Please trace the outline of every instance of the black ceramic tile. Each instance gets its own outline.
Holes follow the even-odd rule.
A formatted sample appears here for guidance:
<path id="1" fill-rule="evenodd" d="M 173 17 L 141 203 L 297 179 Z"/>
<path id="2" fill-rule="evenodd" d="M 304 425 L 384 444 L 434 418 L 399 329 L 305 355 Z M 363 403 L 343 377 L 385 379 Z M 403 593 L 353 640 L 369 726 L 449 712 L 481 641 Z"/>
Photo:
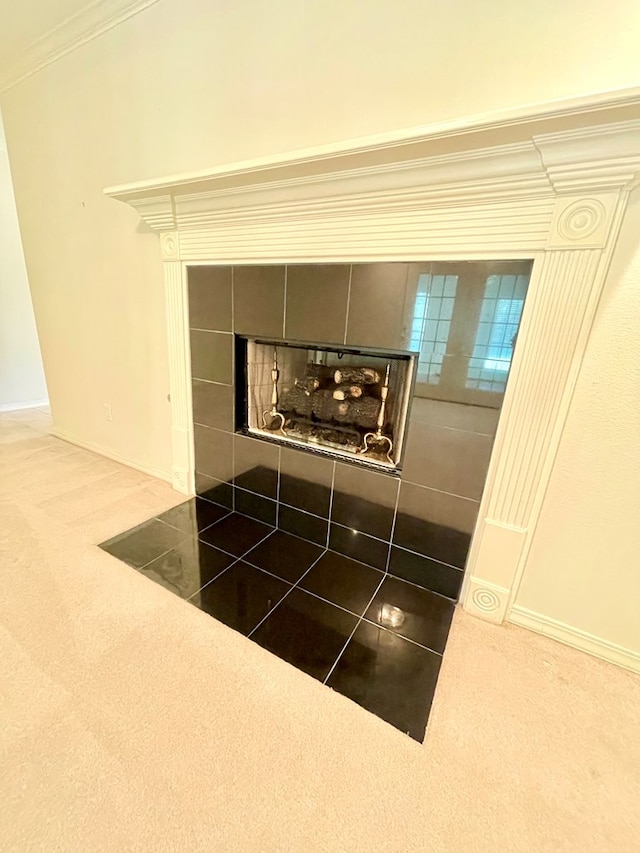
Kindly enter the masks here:
<path id="1" fill-rule="evenodd" d="M 229 513 L 227 509 L 197 497 L 181 504 L 161 514 L 157 518 L 167 524 L 193 536 L 197 536 L 198 532 L 220 520 Z"/>
<path id="2" fill-rule="evenodd" d="M 233 434 L 212 428 L 196 424 L 194 428 L 194 446 L 196 471 L 207 476 L 223 482 L 231 481 L 233 476 Z"/>
<path id="3" fill-rule="evenodd" d="M 140 570 L 142 574 L 183 598 L 187 599 L 212 580 L 232 563 L 235 558 L 190 536 L 174 549 L 157 558 Z"/>
<path id="4" fill-rule="evenodd" d="M 293 507 L 328 519 L 334 463 L 330 460 L 296 450 L 281 448 L 280 501 Z"/>
<path id="5" fill-rule="evenodd" d="M 202 589 L 191 601 L 210 615 L 247 636 L 283 597 L 291 587 L 285 582 L 239 560 L 218 577 Z"/>
<path id="6" fill-rule="evenodd" d="M 283 504 L 279 504 L 278 517 L 278 528 L 324 547 L 327 541 L 328 521 L 309 514 L 295 510 Z"/>
<path id="7" fill-rule="evenodd" d="M 233 509 L 233 486 L 228 483 L 220 481 L 196 471 L 195 480 L 196 493 L 202 498 L 225 507 L 229 509 Z"/>
<path id="8" fill-rule="evenodd" d="M 169 550 L 177 546 L 185 537 L 185 533 L 158 520 L 152 519 L 100 544 L 101 548 L 131 566 L 139 569 Z"/>
<path id="9" fill-rule="evenodd" d="M 189 312 L 190 328 L 203 329 L 215 331 L 232 331 L 232 304 L 231 267 L 202 266 L 188 267 Z"/>
<path id="10" fill-rule="evenodd" d="M 441 657 L 390 632 L 366 622 L 361 622 L 327 681 L 327 685 L 356 702 L 362 707 L 409 735 L 417 741 L 422 742 L 439 672 Z"/>
<path id="11" fill-rule="evenodd" d="M 253 492 L 273 499 L 277 497 L 279 454 L 279 447 L 253 438 L 235 434 L 234 439 L 234 481 L 235 485 Z"/>
<path id="12" fill-rule="evenodd" d="M 291 583 L 296 583 L 324 551 L 321 547 L 309 542 L 290 535 L 280 530 L 276 531 L 246 555 L 244 559 L 248 562 L 266 570 Z"/>
<path id="13" fill-rule="evenodd" d="M 471 536 L 477 516 L 479 503 L 409 483 L 402 480 L 393 538 L 394 544 L 457 567 L 464 568 Z"/>
<path id="14" fill-rule="evenodd" d="M 195 330 L 191 330 L 190 334 L 191 356 L 191 374 L 193 378 L 231 385 L 233 381 L 233 348 L 234 340 L 232 334 Z"/>
<path id="15" fill-rule="evenodd" d="M 291 340 L 312 341 L 330 343 L 342 343 L 344 339 L 349 285 L 350 269 L 349 265 L 316 264 L 287 266 L 286 311 L 286 337 Z"/>
<path id="16" fill-rule="evenodd" d="M 224 551 L 237 556 L 242 556 L 270 533 L 272 528 L 256 520 L 235 513 L 228 516 L 213 526 L 204 531 L 200 536 L 202 540 Z"/>
<path id="17" fill-rule="evenodd" d="M 477 500 L 481 498 L 490 459 L 493 441 L 492 437 L 462 430 L 438 427 L 412 420 L 410 425 L 403 463 L 403 479 L 453 494 Z"/>
<path id="18" fill-rule="evenodd" d="M 330 530 L 329 547 L 333 550 L 359 561 L 382 570 L 386 568 L 389 547 L 388 543 L 373 538 L 356 530 L 331 523 Z"/>
<path id="19" fill-rule="evenodd" d="M 234 305 L 234 332 L 241 334 L 281 338 L 283 334 L 285 278 L 285 266 L 236 266 L 233 273 Z"/>
<path id="20" fill-rule="evenodd" d="M 426 589 L 431 590 L 457 601 L 463 578 L 463 571 L 392 545 L 389 567 L 390 574 L 418 585 Z"/>
<path id="21" fill-rule="evenodd" d="M 398 512 L 396 518 L 393 543 L 400 546 L 423 554 L 441 562 L 463 569 L 465 565 L 469 549 L 471 537 L 467 534 L 444 526 L 435 524 Z"/>
<path id="22" fill-rule="evenodd" d="M 386 576 L 380 588 L 366 613 L 365 618 L 414 641 L 438 653 L 443 653 L 455 607 L 454 603 L 448 599 L 391 576 Z"/>
<path id="23" fill-rule="evenodd" d="M 258 644 L 317 679 L 324 680 L 357 623 L 357 617 L 300 590 L 296 587 L 265 620 L 251 636 Z"/>
<path id="24" fill-rule="evenodd" d="M 233 399 L 233 387 L 195 379 L 192 382 L 193 418 L 194 423 L 229 431 L 233 430 L 234 422 Z"/>
<path id="25" fill-rule="evenodd" d="M 354 613 L 359 616 L 363 614 L 373 595 L 384 576 L 381 572 L 336 553 L 326 552 L 300 582 L 300 587 Z"/>
<path id="26" fill-rule="evenodd" d="M 331 512 L 332 521 L 342 525 L 376 537 L 380 539 L 390 539 L 399 485 L 398 479 L 336 462 L 333 501 Z"/>
<path id="27" fill-rule="evenodd" d="M 277 512 L 277 503 L 274 501 L 236 487 L 235 494 L 235 511 L 251 517 L 274 527 L 276 526 Z"/>
<path id="28" fill-rule="evenodd" d="M 405 294 L 409 265 L 404 263 L 353 264 L 352 272 L 347 335 L 347 343 L 378 348 L 407 349 L 407 344 L 403 338 Z"/>

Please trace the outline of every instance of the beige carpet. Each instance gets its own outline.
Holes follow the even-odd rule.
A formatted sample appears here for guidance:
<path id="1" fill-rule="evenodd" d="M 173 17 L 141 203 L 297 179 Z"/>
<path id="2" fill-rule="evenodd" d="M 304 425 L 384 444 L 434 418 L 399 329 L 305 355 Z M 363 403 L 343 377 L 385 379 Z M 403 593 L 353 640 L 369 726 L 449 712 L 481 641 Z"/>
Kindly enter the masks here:
<path id="1" fill-rule="evenodd" d="M 412 851 L 636 851 L 640 849 L 640 678 L 515 627 L 499 628 L 456 614 L 424 746 L 417 743 L 100 551 L 95 544 L 181 501 L 168 485 L 48 436 L 45 411 L 0 415 L 0 564 L 4 573 L 0 601 L 0 851 L 32 851 Z"/>

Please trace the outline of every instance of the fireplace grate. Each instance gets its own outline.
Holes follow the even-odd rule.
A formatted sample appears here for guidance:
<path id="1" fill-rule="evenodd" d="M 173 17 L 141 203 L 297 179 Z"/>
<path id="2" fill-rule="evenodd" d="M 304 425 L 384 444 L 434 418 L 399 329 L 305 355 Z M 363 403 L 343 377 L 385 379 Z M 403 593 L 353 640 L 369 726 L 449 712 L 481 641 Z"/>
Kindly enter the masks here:
<path id="1" fill-rule="evenodd" d="M 365 466 L 380 467 L 387 471 L 401 471 L 402 452 L 413 384 L 416 354 L 402 351 L 377 350 L 303 342 L 258 339 L 236 336 L 236 367 L 237 371 L 236 428 L 262 439 L 293 445 L 306 450 L 337 456 Z"/>

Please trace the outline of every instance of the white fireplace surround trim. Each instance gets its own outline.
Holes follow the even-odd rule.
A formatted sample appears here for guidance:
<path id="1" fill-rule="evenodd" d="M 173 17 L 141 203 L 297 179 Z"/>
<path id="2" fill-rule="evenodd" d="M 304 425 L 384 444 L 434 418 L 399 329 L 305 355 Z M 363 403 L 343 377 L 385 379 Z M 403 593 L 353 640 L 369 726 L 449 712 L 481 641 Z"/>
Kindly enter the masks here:
<path id="1" fill-rule="evenodd" d="M 586 109 L 585 115 L 597 115 L 600 124 L 558 131 L 558 113 L 550 119 L 552 132 L 545 132 L 540 119 L 519 124 L 515 143 L 486 145 L 507 129 L 514 139 L 514 123 L 455 132 L 455 153 L 432 153 L 444 144 L 442 135 L 417 133 L 350 147 L 342 146 L 230 166 L 181 177 L 135 183 L 104 190 L 109 196 L 129 203 L 159 236 L 165 276 L 172 418 L 173 487 L 186 494 L 194 494 L 194 471 L 187 299 L 187 266 L 199 264 L 218 264 L 453 259 L 534 259 L 533 274 L 463 586 L 462 603 L 466 611 L 495 623 L 509 619 L 551 473 L 599 299 L 630 192 L 640 181 L 640 118 L 628 120 L 629 104 L 622 103 L 604 113 Z M 598 646 L 600 655 L 637 669 L 638 660 L 608 654 L 604 644 Z M 575 123 L 577 109 L 566 112 Z"/>

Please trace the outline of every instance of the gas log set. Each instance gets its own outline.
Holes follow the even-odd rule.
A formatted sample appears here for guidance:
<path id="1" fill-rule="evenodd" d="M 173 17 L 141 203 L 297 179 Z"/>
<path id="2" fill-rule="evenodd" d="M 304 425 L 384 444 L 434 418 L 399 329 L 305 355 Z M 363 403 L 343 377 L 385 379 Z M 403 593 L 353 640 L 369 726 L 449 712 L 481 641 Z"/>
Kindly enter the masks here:
<path id="1" fill-rule="evenodd" d="M 240 377 L 245 388 L 245 411 L 240 413 L 239 426 L 252 434 L 345 456 L 364 464 L 399 469 L 404 431 L 411 390 L 414 357 L 410 353 L 366 351 L 349 348 L 338 350 L 316 344 L 273 343 L 241 339 L 235 356 L 246 354 L 244 376 Z"/>

